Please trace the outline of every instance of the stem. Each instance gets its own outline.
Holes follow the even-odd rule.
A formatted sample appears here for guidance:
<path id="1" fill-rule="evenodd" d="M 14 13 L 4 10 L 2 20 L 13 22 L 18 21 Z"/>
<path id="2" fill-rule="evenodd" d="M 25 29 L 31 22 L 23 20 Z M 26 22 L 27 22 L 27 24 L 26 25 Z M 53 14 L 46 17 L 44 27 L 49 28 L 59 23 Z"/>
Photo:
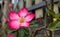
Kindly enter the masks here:
<path id="1" fill-rule="evenodd" d="M 47 29 L 47 20 L 48 10 L 44 10 L 46 11 L 44 18 L 44 23 Z M 47 3 L 48 0 L 44 0 L 46 4 L 46 8 L 44 9 L 49 9 L 48 5 L 48 1 Z M 50 36 L 46 33 L 49 31 L 45 30 L 45 34 L 46 32 L 45 36 L 47 37 Z"/>
<path id="2" fill-rule="evenodd" d="M 37 31 L 30 28 L 29 29 L 29 37 L 35 37 L 35 31 Z"/>
<path id="3" fill-rule="evenodd" d="M 52 31 L 50 31 L 50 37 L 54 37 L 54 32 Z"/>
<path id="4" fill-rule="evenodd" d="M 54 0 L 51 0 L 50 3 L 52 11 L 53 9 L 54 11 Z"/>
<path id="5" fill-rule="evenodd" d="M 48 4 L 48 0 L 44 0 L 46 4 L 46 8 L 49 9 L 48 5 L 49 6 Z"/>
<path id="6" fill-rule="evenodd" d="M 54 9 L 54 0 L 51 0 L 50 2 L 50 6 L 53 11 Z M 45 21 L 44 24 L 47 25 L 47 21 L 46 23 L 47 19 L 47 15 L 48 13 L 47 12 L 49 11 L 46 11 L 45 15 L 45 19 L 44 17 Z M 50 37 L 54 37 L 54 33 L 51 31 L 49 31 L 48 34 L 50 34 Z M 49 9 L 48 5 L 47 0 L 45 0 L 46 5 L 47 9 Z M 51 19 L 52 21 L 50 22 L 53 22 L 52 18 L 53 20 L 52 16 Z M 47 37 L 49 37 L 48 35 Z M 47 32 L 47 31 L 46 30 L 46 32 Z"/>
<path id="7" fill-rule="evenodd" d="M 18 37 L 19 34 L 17 30 L 16 35 L 16 37 Z"/>
<path id="8" fill-rule="evenodd" d="M 19 37 L 18 34 L 19 36 L 19 32 L 17 30 L 17 37 Z"/>
<path id="9" fill-rule="evenodd" d="M 17 37 L 20 37 L 20 30 L 17 30 Z"/>
<path id="10" fill-rule="evenodd" d="M 4 6 L 2 10 L 3 14 L 2 18 L 4 17 L 8 17 L 6 15 L 7 10 L 8 0 L 4 0 Z M 4 37 L 6 37 L 6 35 L 5 31 L 3 27 L 5 27 L 4 24 L 5 26 L 5 22 L 2 21 L 2 32 Z"/>
<path id="11" fill-rule="evenodd" d="M 28 28 L 29 30 L 29 37 L 32 37 L 32 31 L 30 27 Z"/>
<path id="12" fill-rule="evenodd" d="M 54 10 L 54 0 L 51 0 L 50 2 L 51 8 L 51 10 L 55 11 Z M 49 31 L 50 33 L 50 37 L 54 37 L 54 32 L 53 31 Z M 53 22 L 52 18 L 53 19 L 52 15 L 51 17 L 51 19 L 52 21 L 50 22 Z"/>

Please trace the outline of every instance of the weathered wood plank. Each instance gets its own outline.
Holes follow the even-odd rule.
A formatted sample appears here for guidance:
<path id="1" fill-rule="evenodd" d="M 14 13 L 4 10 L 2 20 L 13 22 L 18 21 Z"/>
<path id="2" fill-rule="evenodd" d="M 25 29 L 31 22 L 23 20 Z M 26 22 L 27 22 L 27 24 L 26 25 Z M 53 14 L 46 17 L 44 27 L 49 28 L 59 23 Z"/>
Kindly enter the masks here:
<path id="1" fill-rule="evenodd" d="M 43 1 L 38 4 L 34 5 L 30 7 L 28 7 L 29 12 L 30 11 L 33 10 L 44 7 L 45 5 L 46 7 L 45 1 Z M 54 3 L 57 3 L 58 1 L 59 0 L 54 0 Z M 48 0 L 48 4 L 50 4 L 50 0 Z"/>
<path id="2" fill-rule="evenodd" d="M 59 13 L 58 9 L 58 5 L 56 4 L 54 4 L 54 10 L 57 15 Z"/>
<path id="3" fill-rule="evenodd" d="M 35 10 L 36 18 L 36 19 L 42 17 L 43 17 L 43 9 L 42 8 L 40 9 Z M 37 4 L 43 1 L 41 0 L 35 0 L 35 4 Z"/>
<path id="4" fill-rule="evenodd" d="M 27 8 L 32 6 L 32 0 L 26 0 L 26 6 Z"/>

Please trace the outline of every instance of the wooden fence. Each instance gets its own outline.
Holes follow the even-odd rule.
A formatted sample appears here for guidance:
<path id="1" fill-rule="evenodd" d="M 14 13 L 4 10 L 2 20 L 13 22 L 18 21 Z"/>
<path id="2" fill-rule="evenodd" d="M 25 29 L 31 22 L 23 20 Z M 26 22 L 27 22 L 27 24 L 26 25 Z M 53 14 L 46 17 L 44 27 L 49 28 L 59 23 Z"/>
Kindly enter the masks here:
<path id="1" fill-rule="evenodd" d="M 25 0 L 25 7 L 27 7 L 30 12 L 33 11 L 31 12 L 35 12 L 36 16 L 35 18 L 37 18 L 35 19 L 40 18 L 46 16 L 44 15 L 46 12 L 46 4 L 44 0 Z M 58 0 L 54 0 L 54 10 L 57 15 L 59 12 L 58 8 L 59 9 L 57 2 L 58 4 Z M 40 32 L 39 31 L 37 36 L 40 37 L 40 36 L 43 37 L 45 36 L 43 36 L 45 32 L 41 31 Z M 48 6 L 50 3 L 50 0 L 48 0 L 47 4 L 48 2 Z M 57 35 L 58 34 L 60 33 L 56 31 Z M 40 35 L 39 34 L 42 33 L 42 36 Z M 56 36 L 54 37 L 60 37 L 58 36 L 54 35 Z M 34 1 L 34 5 L 33 3 Z M 45 8 L 45 12 L 44 10 Z M 21 0 L 21 1 L 22 1 L 23 0 Z M 50 7 L 51 6 L 49 6 L 49 7 Z"/>
<path id="2" fill-rule="evenodd" d="M 13 8 L 15 9 L 17 6 L 18 5 L 20 9 L 24 7 L 24 6 L 28 8 L 29 11 L 33 11 L 34 10 L 36 15 L 36 19 L 37 18 L 43 17 L 44 12 L 45 13 L 43 9 L 46 5 L 45 1 L 43 0 L 18 0 L 16 3 L 16 0 L 15 1 L 15 3 L 11 2 L 14 4 Z M 58 3 L 58 0 L 54 0 L 54 4 L 55 2 L 54 6 L 54 10 L 56 14 L 59 13 L 58 8 L 58 4 L 55 3 Z M 4 7 L 5 8 L 4 15 L 7 15 L 5 13 L 7 8 L 6 7 L 8 6 Z M 50 4 L 50 0 L 48 0 L 48 4 Z M 9 3 L 9 1 L 4 2 L 6 3 Z M 7 5 L 9 4 L 5 4 Z"/>
<path id="3" fill-rule="evenodd" d="M 18 2 L 18 3 L 14 4 L 14 10 L 17 4 L 18 4 L 18 5 L 20 9 L 24 7 L 24 6 L 28 8 L 29 12 L 33 12 L 34 11 L 36 15 L 35 19 L 36 17 L 36 19 L 39 18 L 44 17 L 44 13 L 47 12 L 43 10 L 47 8 L 45 8 L 46 6 L 46 4 L 44 0 L 21 0 L 19 1 Z M 54 10 L 57 15 L 59 13 L 58 9 L 59 9 L 57 2 L 58 4 L 58 0 L 54 0 L 54 4 L 55 2 L 54 6 Z M 4 10 L 6 11 L 3 12 L 4 15 L 2 16 L 6 16 L 6 13 L 7 11 L 5 9 L 7 9 L 6 5 L 9 3 L 8 1 L 5 1 L 5 3 L 8 3 L 4 5 L 4 9 L 5 8 Z M 50 0 L 48 0 L 48 4 L 50 4 Z M 33 3 L 34 1 L 34 5 Z M 3 22 L 3 24 L 4 24 L 4 23 Z M 42 34 L 42 36 L 43 36 L 43 35 Z"/>
<path id="4" fill-rule="evenodd" d="M 46 11 L 46 4 L 44 0 L 34 0 L 35 3 L 32 5 L 33 1 L 31 0 L 26 0 L 26 7 L 27 7 L 29 11 L 33 11 L 33 9 L 36 15 L 35 19 L 36 17 L 36 19 L 39 18 L 44 17 L 45 15 L 43 14 L 47 12 L 43 10 L 45 9 Z M 58 4 L 58 0 L 54 0 L 54 10 L 57 15 L 59 12 L 59 8 L 57 2 Z M 44 34 L 46 32 L 40 31 L 40 33 L 38 32 L 38 35 L 36 36 L 40 37 L 40 36 L 43 37 L 45 36 L 43 36 Z M 56 35 L 53 37 L 60 37 L 58 35 L 59 33 L 60 35 L 60 32 L 58 32 L 56 31 L 60 31 L 59 30 L 55 31 L 56 33 L 54 34 L 56 34 L 57 32 L 57 36 Z M 47 2 L 49 6 L 50 7 L 49 3 L 50 5 L 50 0 L 47 1 L 49 2 Z M 40 35 L 39 35 L 41 32 L 42 34 L 42 36 Z"/>

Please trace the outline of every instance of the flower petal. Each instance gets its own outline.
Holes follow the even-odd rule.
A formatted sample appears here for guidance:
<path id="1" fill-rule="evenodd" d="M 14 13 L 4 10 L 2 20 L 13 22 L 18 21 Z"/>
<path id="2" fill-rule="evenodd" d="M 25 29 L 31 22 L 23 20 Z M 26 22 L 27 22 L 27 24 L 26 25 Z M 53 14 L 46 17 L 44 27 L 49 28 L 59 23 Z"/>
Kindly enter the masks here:
<path id="1" fill-rule="evenodd" d="M 21 23 L 20 26 L 21 27 L 29 27 L 30 23 L 31 22 L 23 22 L 25 23 Z"/>
<path id="2" fill-rule="evenodd" d="M 28 9 L 26 8 L 21 8 L 23 9 L 19 10 L 18 14 L 20 15 L 18 16 L 25 17 L 28 13 Z"/>
<path id="3" fill-rule="evenodd" d="M 13 11 L 10 11 L 8 15 L 10 16 L 8 17 L 12 20 L 15 20 L 19 19 L 18 13 L 17 15 L 16 12 L 12 10 Z"/>
<path id="4" fill-rule="evenodd" d="M 30 21 L 35 17 L 35 14 L 30 14 L 25 17 L 25 21 L 29 22 Z"/>
<path id="5" fill-rule="evenodd" d="M 13 33 L 9 33 L 7 37 L 14 37 L 14 34 Z"/>
<path id="6" fill-rule="evenodd" d="M 9 21 L 8 24 L 9 28 L 15 30 L 19 29 L 20 27 L 20 22 L 16 21 Z"/>

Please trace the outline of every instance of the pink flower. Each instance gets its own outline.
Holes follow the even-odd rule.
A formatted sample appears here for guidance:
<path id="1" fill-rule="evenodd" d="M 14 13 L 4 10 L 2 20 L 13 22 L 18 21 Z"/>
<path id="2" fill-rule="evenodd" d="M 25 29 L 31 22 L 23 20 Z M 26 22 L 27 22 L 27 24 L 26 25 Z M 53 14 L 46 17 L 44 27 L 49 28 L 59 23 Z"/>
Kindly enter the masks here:
<path id="1" fill-rule="evenodd" d="M 12 3 L 9 3 L 8 6 L 10 9 L 12 7 Z"/>
<path id="2" fill-rule="evenodd" d="M 8 34 L 8 37 L 14 37 L 14 35 L 15 34 L 12 33 Z"/>
<path id="3" fill-rule="evenodd" d="M 17 13 L 13 10 L 9 12 L 9 19 L 10 19 L 8 23 L 9 28 L 12 29 L 16 30 L 22 27 L 29 27 L 30 23 L 30 22 L 35 16 L 36 15 L 32 13 L 30 14 L 28 13 L 28 9 L 24 8 L 22 8 L 22 9 L 17 12 L 19 13 Z"/>

